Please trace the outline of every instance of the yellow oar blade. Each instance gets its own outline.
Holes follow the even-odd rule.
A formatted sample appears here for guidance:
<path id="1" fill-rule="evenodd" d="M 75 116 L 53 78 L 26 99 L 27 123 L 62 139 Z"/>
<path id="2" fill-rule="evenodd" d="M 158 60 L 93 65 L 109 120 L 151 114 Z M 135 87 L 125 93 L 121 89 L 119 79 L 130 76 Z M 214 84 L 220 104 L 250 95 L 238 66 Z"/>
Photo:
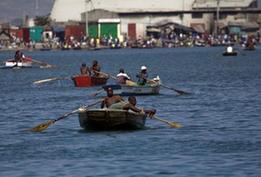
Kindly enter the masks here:
<path id="1" fill-rule="evenodd" d="M 157 116 L 155 115 L 151 118 L 153 118 L 160 121 L 165 123 L 169 125 L 170 125 L 171 128 L 181 128 L 182 126 L 182 125 L 176 122 L 171 122 L 167 120 L 160 118 Z"/>
<path id="2" fill-rule="evenodd" d="M 171 124 L 168 124 L 173 128 L 181 128 L 183 126 L 179 123 L 175 122 L 171 122 Z"/>
<path id="3" fill-rule="evenodd" d="M 49 121 L 42 123 L 30 129 L 29 130 L 33 132 L 41 132 L 46 129 L 52 124 L 55 122 L 53 120 L 49 120 Z"/>

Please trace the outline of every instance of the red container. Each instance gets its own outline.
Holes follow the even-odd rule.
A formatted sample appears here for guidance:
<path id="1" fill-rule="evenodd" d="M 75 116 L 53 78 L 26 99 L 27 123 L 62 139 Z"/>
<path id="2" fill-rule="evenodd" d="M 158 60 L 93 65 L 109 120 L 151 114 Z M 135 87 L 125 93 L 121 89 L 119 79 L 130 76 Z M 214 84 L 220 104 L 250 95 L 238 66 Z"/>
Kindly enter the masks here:
<path id="1" fill-rule="evenodd" d="M 85 35 L 85 26 L 81 25 L 69 25 L 65 27 L 65 37 L 66 39 L 70 39 L 70 37 L 75 37 L 73 38 L 79 41 L 83 35 L 84 37 Z"/>
<path id="2" fill-rule="evenodd" d="M 86 76 L 78 75 L 80 76 L 75 76 L 72 78 L 76 87 L 88 87 L 92 86 L 91 78 L 90 76 Z"/>
<path id="3" fill-rule="evenodd" d="M 72 81 L 73 80 L 76 87 L 89 87 L 97 85 L 105 85 L 107 82 L 108 78 L 102 77 L 92 77 L 83 75 L 80 75 L 72 77 Z"/>

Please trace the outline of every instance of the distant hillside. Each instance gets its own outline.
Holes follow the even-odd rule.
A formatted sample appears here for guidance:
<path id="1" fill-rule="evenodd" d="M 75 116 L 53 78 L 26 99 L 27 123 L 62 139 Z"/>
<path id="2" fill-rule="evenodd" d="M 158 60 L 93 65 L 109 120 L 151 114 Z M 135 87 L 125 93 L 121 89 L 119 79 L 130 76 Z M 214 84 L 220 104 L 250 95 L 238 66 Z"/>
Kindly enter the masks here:
<path id="1" fill-rule="evenodd" d="M 21 18 L 23 18 L 23 16 L 28 15 L 31 17 L 33 17 L 36 15 L 46 15 L 50 13 L 53 5 L 53 1 L 55 0 L 38 0 L 38 9 L 36 13 L 36 4 L 37 0 L 0 0 L 0 21 L 10 21 L 14 19 Z"/>

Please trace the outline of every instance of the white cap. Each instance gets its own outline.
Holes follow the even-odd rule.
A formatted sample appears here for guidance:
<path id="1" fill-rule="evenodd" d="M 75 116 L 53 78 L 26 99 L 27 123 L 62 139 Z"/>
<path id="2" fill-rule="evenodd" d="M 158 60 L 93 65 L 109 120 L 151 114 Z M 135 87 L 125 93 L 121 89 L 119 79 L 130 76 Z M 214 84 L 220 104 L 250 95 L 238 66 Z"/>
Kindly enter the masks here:
<path id="1" fill-rule="evenodd" d="M 228 53 L 232 53 L 233 51 L 233 49 L 230 45 L 228 48 L 227 46 L 227 51 Z"/>
<path id="2" fill-rule="evenodd" d="M 142 70 L 146 70 L 148 68 L 146 66 L 142 66 L 141 69 Z"/>

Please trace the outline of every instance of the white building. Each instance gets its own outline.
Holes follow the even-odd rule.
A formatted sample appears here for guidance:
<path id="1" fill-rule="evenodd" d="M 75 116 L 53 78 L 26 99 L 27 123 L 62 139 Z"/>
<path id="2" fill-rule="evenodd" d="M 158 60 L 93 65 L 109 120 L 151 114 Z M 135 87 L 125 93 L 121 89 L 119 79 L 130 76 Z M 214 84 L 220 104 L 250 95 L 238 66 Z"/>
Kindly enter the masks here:
<path id="1" fill-rule="evenodd" d="M 183 24 L 182 25 L 194 27 L 201 31 L 210 31 L 214 20 L 214 15 L 210 13 L 205 14 L 203 13 L 193 13 L 193 10 L 212 9 L 217 7 L 217 0 L 55 0 L 51 15 L 52 21 L 63 23 L 70 21 L 92 22 L 88 28 L 90 32 L 96 29 L 99 37 L 105 29 L 105 31 L 112 27 L 115 32 L 115 29 L 118 37 L 119 37 L 125 34 L 132 37 L 145 36 L 146 32 L 148 26 L 152 26 L 163 22 Z M 220 0 L 219 4 L 220 8 L 243 8 L 249 6 L 253 0 Z M 89 12 L 87 16 L 83 15 L 85 12 Z M 97 24 L 94 23 L 96 20 Z"/>

